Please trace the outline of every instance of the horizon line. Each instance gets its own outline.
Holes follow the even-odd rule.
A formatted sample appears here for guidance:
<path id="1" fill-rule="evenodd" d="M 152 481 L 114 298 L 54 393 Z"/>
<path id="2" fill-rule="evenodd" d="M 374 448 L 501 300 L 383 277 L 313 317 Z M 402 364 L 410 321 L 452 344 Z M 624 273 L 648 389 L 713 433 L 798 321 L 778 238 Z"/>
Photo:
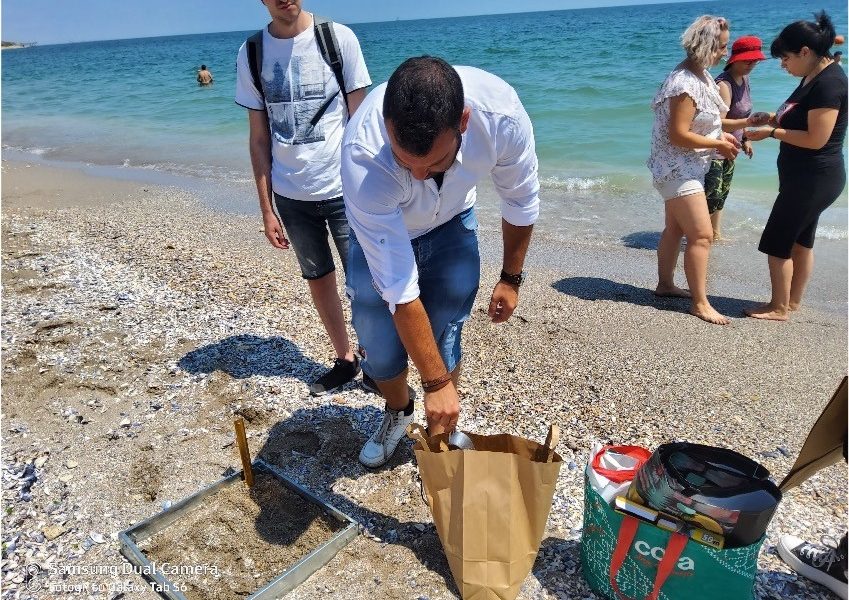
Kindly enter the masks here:
<path id="1" fill-rule="evenodd" d="M 399 17 L 395 19 L 375 21 L 366 21 L 341 23 L 347 25 L 357 25 L 391 23 L 402 21 L 407 22 L 426 21 L 474 17 L 484 17 L 517 14 L 527 14 L 561 12 L 610 8 L 615 8 L 677 4 L 682 4 L 698 2 L 715 2 L 719 0 L 685 0 L 651 1 L 638 4 L 608 4 L 596 6 L 589 6 L 581 7 L 509 12 L 484 13 L 408 19 Z M 195 35 L 206 35 L 224 33 L 234 33 L 244 31 L 252 31 L 253 29 L 244 30 L 239 29 L 235 30 L 183 33 L 176 33 L 148 36 L 117 38 L 106 38 L 44 43 L 37 41 L 22 41 L 0 40 L 2 42 L 27 46 L 42 47 L 99 42 L 122 41 L 190 36 Z"/>

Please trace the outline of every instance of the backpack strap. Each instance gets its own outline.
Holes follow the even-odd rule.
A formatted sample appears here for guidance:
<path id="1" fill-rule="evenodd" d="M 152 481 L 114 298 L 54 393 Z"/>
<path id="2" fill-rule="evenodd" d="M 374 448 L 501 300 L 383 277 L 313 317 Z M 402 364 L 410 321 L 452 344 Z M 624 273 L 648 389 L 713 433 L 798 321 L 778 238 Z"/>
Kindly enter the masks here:
<path id="1" fill-rule="evenodd" d="M 344 80 L 342 55 L 332 26 L 333 22 L 323 17 L 314 14 L 314 31 L 321 55 L 333 72 L 343 97 L 346 109 L 348 109 L 348 97 Z M 250 36 L 246 41 L 247 47 L 248 62 L 254 86 L 260 94 L 264 102 L 266 97 L 261 76 L 263 60 L 263 29 Z M 335 97 L 335 94 L 321 106 L 311 121 L 313 127 L 317 124 Z"/>
<path id="2" fill-rule="evenodd" d="M 261 75 L 263 59 L 263 38 L 264 30 L 260 30 L 248 38 L 246 42 L 247 55 L 249 67 L 254 86 L 261 96 L 264 103 L 265 97 Z"/>
<path id="3" fill-rule="evenodd" d="M 321 53 L 324 60 L 330 67 L 337 81 L 345 103 L 346 109 L 348 108 L 348 96 L 345 84 L 343 70 L 343 59 L 333 27 L 333 22 L 325 17 L 313 14 L 315 36 Z"/>

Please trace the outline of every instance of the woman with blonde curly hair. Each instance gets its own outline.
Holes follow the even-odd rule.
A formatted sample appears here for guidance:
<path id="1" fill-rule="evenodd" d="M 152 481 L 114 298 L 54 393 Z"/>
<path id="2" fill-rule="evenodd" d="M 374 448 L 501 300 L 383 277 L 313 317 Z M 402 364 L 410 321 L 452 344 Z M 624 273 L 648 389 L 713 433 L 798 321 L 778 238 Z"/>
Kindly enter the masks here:
<path id="1" fill-rule="evenodd" d="M 664 200 L 665 212 L 665 226 L 658 245 L 658 282 L 655 295 L 691 298 L 690 313 L 710 323 L 726 324 L 730 321 L 714 309 L 708 301 L 706 287 L 708 261 L 713 232 L 705 195 L 704 180 L 712 159 L 716 153 L 724 158 L 734 160 L 741 146 L 732 134 L 722 131 L 722 117 L 728 110 L 713 79 L 706 69 L 716 64 L 726 55 L 730 33 L 728 22 L 725 18 L 706 15 L 695 20 L 682 35 L 682 44 L 687 56 L 667 77 L 652 102 L 655 118 L 652 134 L 651 154 L 647 164 L 652 174 L 654 185 Z M 684 257 L 684 269 L 690 291 L 682 289 L 674 285 L 674 276 L 683 236 L 687 241 Z"/>

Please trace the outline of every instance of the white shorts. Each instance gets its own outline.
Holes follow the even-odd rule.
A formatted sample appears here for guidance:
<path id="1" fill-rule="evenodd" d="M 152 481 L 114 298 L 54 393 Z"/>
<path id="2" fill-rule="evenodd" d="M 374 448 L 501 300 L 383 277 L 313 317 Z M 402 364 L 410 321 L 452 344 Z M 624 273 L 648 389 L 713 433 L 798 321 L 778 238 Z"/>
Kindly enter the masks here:
<path id="1" fill-rule="evenodd" d="M 658 190 L 664 201 L 683 196 L 699 193 L 704 193 L 704 183 L 702 180 L 688 179 L 675 179 L 667 182 L 654 182 L 654 187 Z"/>

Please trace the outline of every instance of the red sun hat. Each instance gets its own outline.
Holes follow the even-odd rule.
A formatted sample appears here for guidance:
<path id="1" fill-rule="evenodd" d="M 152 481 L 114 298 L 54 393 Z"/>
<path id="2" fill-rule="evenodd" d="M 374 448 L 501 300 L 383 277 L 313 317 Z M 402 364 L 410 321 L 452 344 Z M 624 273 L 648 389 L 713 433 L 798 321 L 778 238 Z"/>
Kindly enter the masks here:
<path id="1" fill-rule="evenodd" d="M 762 60 L 766 60 L 766 56 L 762 53 L 762 43 L 759 37 L 753 36 L 745 36 L 738 39 L 733 43 L 731 53 L 726 62 L 727 66 L 736 62 L 743 61 Z"/>

